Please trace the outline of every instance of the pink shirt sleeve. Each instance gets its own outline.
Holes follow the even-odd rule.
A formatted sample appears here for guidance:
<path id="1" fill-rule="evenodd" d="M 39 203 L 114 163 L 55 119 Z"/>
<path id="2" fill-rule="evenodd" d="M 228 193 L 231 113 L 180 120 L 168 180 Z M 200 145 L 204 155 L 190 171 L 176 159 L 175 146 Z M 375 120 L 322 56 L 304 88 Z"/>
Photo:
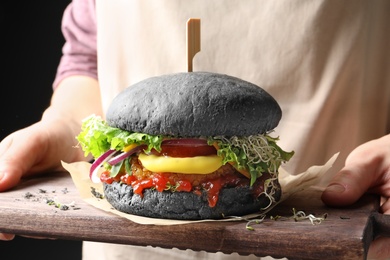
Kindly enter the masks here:
<path id="1" fill-rule="evenodd" d="M 65 43 L 62 49 L 63 54 L 61 58 L 53 85 L 54 90 L 57 87 L 61 80 L 72 75 L 80 75 L 89 76 L 97 79 L 97 61 L 96 38 L 96 25 L 95 2 L 94 0 L 73 0 L 65 10 L 62 20 L 62 32 L 65 39 Z"/>

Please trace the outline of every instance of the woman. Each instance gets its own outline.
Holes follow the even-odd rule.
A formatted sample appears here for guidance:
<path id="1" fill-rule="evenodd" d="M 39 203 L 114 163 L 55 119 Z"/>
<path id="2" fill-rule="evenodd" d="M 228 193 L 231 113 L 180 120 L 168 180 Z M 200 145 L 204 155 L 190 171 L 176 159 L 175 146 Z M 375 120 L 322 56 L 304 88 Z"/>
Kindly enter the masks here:
<path id="1" fill-rule="evenodd" d="M 192 16 L 202 19 L 202 51 L 194 58 L 194 70 L 217 72 L 236 76 L 261 86 L 276 98 L 283 111 L 283 117 L 276 131 L 282 138 L 279 143 L 284 149 L 296 151 L 294 157 L 286 166 L 289 172 L 298 173 L 315 164 L 322 164 L 336 152 L 341 153 L 332 170 L 339 172 L 321 197 L 326 204 L 337 206 L 352 204 L 365 192 L 374 192 L 383 196 L 385 201 L 381 208 L 384 213 L 390 213 L 390 205 L 387 199 L 390 194 L 390 185 L 388 169 L 390 165 L 389 107 L 390 103 L 390 55 L 387 47 L 390 35 L 385 31 L 390 21 L 389 13 L 390 7 L 388 1 L 246 1 L 244 5 L 241 1 L 132 1 L 74 0 L 65 11 L 63 22 L 63 32 L 67 41 L 63 49 L 64 54 L 59 67 L 51 103 L 38 123 L 11 134 L 0 143 L 0 190 L 5 190 L 17 185 L 21 177 L 60 168 L 60 160 L 69 162 L 86 160 L 80 150 L 74 149 L 75 137 L 79 132 L 81 120 L 91 114 L 103 115 L 112 98 L 122 89 L 144 78 L 168 73 L 185 71 L 185 21 Z M 132 255 L 139 257 L 143 254 L 151 259 L 166 254 L 170 257 L 220 258 L 225 259 L 228 255 L 199 253 L 195 252 L 101 244 L 93 250 L 101 249 L 100 256 L 107 255 L 114 259 Z M 370 248 L 370 257 L 389 257 L 389 239 L 382 238 L 376 240 Z M 85 243 L 84 258 L 89 260 L 91 249 L 96 245 Z M 12 235 L 2 234 L 3 239 L 12 239 Z M 117 254 L 112 253 L 112 246 Z"/>

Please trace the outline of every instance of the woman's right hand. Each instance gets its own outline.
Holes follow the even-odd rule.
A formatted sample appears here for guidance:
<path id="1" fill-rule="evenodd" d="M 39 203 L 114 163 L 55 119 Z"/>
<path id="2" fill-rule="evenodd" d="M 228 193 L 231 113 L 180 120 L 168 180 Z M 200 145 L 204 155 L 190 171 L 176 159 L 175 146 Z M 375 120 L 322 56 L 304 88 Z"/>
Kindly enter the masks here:
<path id="1" fill-rule="evenodd" d="M 82 119 L 92 114 L 102 115 L 99 86 L 95 79 L 83 76 L 71 76 L 62 81 L 53 94 L 50 105 L 43 114 L 41 121 L 10 134 L 0 142 L 0 192 L 8 190 L 16 186 L 20 182 L 23 177 L 32 176 L 38 174 L 62 170 L 61 161 L 72 162 L 86 160 L 83 151 L 77 147 L 77 142 L 76 137 L 81 130 Z M 0 240 L 9 240 L 13 238 L 13 235 L 0 233 Z"/>
<path id="2" fill-rule="evenodd" d="M 71 123 L 60 120 L 41 121 L 23 129 L 17 131 L 11 134 L 1 141 L 0 146 L 0 192 L 10 189 L 17 185 L 23 177 L 50 171 L 54 171 L 62 169 L 61 164 L 61 160 L 71 162 L 69 161 L 83 160 L 84 156 L 82 152 L 79 148 L 75 148 L 77 145 L 73 129 L 78 126 L 71 127 Z"/>
<path id="3" fill-rule="evenodd" d="M 85 160 L 84 156 L 80 148 L 76 148 L 77 142 L 75 138 L 74 132 L 70 123 L 60 119 L 56 120 L 41 121 L 21 130 L 16 131 L 5 138 L 0 144 L 0 192 L 8 190 L 14 187 L 20 182 L 23 177 L 30 176 L 51 171 L 56 171 L 62 169 L 61 164 L 61 160 L 69 162 L 80 160 Z M 6 240 L 13 239 L 13 235 L 0 233 L 0 240 Z"/>

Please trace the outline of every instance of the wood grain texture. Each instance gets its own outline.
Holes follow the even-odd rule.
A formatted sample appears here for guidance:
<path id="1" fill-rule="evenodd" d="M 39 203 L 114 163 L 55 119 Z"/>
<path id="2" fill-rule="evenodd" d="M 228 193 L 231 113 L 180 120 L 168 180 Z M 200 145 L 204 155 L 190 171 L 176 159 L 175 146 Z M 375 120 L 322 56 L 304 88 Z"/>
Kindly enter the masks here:
<path id="1" fill-rule="evenodd" d="M 9 233 L 74 240 L 84 240 L 137 245 L 144 246 L 149 245 L 157 247 L 202 250 L 210 252 L 221 251 L 225 253 L 237 252 L 242 255 L 254 254 L 260 256 L 286 257 L 292 259 L 365 259 L 365 251 L 373 237 L 375 225 L 372 220 L 372 212 L 376 212 L 379 202 L 377 197 L 369 195 L 364 196 L 360 201 L 351 207 L 339 209 L 326 207 L 319 199 L 320 193 L 313 191 L 296 194 L 270 212 L 262 223 L 250 225 L 255 229 L 251 231 L 246 229 L 247 221 L 209 222 L 168 226 L 142 225 L 100 210 L 89 205 L 81 199 L 68 173 L 56 173 L 27 180 L 13 190 L 0 194 L 0 231 Z M 312 225 L 309 220 L 294 221 L 293 219 L 273 220 L 268 216 L 291 217 L 293 208 L 318 216 L 328 213 L 326 220 L 317 225 Z M 53 200 L 62 204 L 75 203 L 67 210 L 62 210 L 52 205 L 47 204 L 47 200 Z"/>

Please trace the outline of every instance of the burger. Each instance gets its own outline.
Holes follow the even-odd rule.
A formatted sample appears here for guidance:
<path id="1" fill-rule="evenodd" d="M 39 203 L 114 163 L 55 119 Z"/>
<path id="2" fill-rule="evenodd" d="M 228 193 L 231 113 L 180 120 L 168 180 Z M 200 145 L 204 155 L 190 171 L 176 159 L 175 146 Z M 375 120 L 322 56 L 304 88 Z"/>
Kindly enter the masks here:
<path id="1" fill-rule="evenodd" d="M 287 162 L 294 152 L 286 152 L 277 145 L 278 137 L 272 137 L 272 132 L 279 122 L 282 115 L 280 107 L 274 98 L 259 86 L 232 76 L 207 72 L 190 72 L 169 74 L 145 79 L 125 89 L 115 97 L 108 109 L 105 120 L 100 117 L 92 115 L 83 121 L 81 133 L 76 137 L 86 156 L 91 154 L 94 158 L 90 171 L 90 177 L 93 182 L 102 182 L 105 198 L 115 209 L 126 213 L 156 218 L 188 220 L 211 219 L 219 219 L 230 216 L 239 216 L 262 211 L 273 206 L 281 198 L 281 189 L 278 179 L 278 170 L 282 163 Z"/>

